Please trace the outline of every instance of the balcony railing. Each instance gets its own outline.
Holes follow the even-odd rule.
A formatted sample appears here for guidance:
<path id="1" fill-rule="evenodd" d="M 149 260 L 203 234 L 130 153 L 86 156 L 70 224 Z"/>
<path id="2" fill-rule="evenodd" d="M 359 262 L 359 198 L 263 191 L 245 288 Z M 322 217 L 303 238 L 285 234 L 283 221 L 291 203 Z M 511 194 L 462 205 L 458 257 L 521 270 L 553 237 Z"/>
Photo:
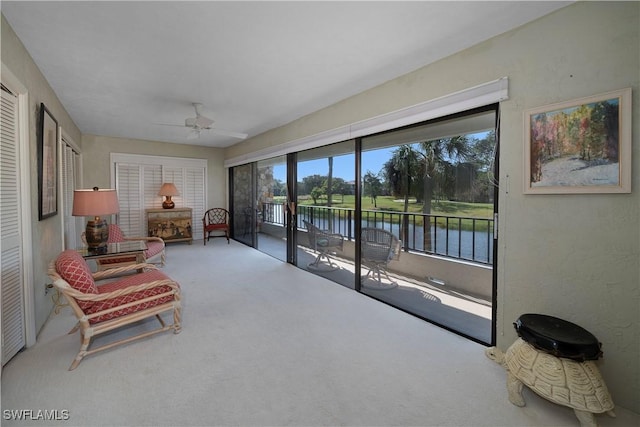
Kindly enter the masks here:
<path id="1" fill-rule="evenodd" d="M 493 264 L 493 246 L 494 220 L 490 218 L 481 218 L 372 210 L 362 210 L 362 226 L 382 228 L 393 233 L 402 240 L 404 250 L 443 256 L 485 264 Z M 355 209 L 307 205 L 298 205 L 297 220 L 297 228 L 304 228 L 302 221 L 306 220 L 323 229 L 342 234 L 347 239 L 355 241 Z M 284 204 L 264 203 L 262 207 L 262 221 L 272 224 L 284 226 L 286 218 Z"/>

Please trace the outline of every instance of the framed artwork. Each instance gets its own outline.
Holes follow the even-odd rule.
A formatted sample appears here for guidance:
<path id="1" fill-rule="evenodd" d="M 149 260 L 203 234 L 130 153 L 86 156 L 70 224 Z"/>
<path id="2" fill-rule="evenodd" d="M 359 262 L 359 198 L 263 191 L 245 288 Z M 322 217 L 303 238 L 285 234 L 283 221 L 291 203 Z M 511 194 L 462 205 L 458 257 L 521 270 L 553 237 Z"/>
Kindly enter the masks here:
<path id="1" fill-rule="evenodd" d="M 525 135 L 524 193 L 531 194 L 602 193 L 631 193 L 631 87 L 619 90 L 562 103 L 549 105 L 525 111 L 524 117 L 525 127 Z"/>
<path id="2" fill-rule="evenodd" d="M 57 170 L 57 163 L 58 123 L 43 103 L 41 103 L 38 148 L 38 182 L 39 204 L 39 220 L 43 220 L 57 214 L 58 199 L 57 186 L 58 171 Z"/>

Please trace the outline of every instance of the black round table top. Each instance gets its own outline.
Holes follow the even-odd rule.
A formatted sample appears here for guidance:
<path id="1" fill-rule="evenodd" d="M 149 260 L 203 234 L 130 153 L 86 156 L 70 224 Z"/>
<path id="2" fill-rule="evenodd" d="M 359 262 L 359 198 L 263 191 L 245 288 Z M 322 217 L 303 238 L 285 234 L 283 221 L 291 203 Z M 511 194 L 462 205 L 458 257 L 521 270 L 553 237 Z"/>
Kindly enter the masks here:
<path id="1" fill-rule="evenodd" d="M 537 348 L 557 356 L 580 360 L 595 360 L 601 356 L 600 344 L 596 337 L 585 329 L 573 323 L 552 316 L 540 314 L 523 314 L 515 321 L 514 326 L 519 336 Z"/>

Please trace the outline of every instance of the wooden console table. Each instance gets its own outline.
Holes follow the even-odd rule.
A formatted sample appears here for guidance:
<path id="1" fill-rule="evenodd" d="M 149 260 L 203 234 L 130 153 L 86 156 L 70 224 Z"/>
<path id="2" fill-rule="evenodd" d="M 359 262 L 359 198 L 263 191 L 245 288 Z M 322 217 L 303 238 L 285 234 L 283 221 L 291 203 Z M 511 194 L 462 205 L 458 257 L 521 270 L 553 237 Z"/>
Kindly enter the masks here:
<path id="1" fill-rule="evenodd" d="M 145 209 L 147 220 L 149 237 L 161 237 L 166 243 L 173 242 L 178 242 L 187 241 L 190 245 L 193 239 L 192 234 L 192 227 L 193 223 L 192 216 L 192 208 L 175 208 L 171 209 Z"/>

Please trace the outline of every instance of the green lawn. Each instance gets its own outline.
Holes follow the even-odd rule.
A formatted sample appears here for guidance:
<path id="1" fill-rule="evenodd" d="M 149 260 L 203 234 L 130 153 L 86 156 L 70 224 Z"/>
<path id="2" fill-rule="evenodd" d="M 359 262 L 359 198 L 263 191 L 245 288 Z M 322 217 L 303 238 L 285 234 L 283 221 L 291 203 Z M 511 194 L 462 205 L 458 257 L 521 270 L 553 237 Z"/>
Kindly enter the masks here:
<path id="1" fill-rule="evenodd" d="M 480 218 L 491 218 L 493 214 L 493 205 L 489 203 L 472 203 L 448 201 L 433 201 L 431 214 L 436 215 L 458 216 Z M 370 198 L 366 197 L 362 198 L 362 208 L 365 210 L 371 210 L 401 212 L 404 210 L 404 200 L 400 199 L 395 199 L 390 196 L 378 196 L 375 208 Z M 349 208 L 354 208 L 355 204 L 355 196 L 351 195 L 334 195 L 332 207 Z M 422 213 L 422 204 L 417 204 L 415 199 L 410 199 L 408 211 L 411 213 Z M 312 199 L 302 196 L 298 202 L 302 205 L 313 205 Z M 318 201 L 317 206 L 326 206 L 326 198 L 323 198 Z"/>

